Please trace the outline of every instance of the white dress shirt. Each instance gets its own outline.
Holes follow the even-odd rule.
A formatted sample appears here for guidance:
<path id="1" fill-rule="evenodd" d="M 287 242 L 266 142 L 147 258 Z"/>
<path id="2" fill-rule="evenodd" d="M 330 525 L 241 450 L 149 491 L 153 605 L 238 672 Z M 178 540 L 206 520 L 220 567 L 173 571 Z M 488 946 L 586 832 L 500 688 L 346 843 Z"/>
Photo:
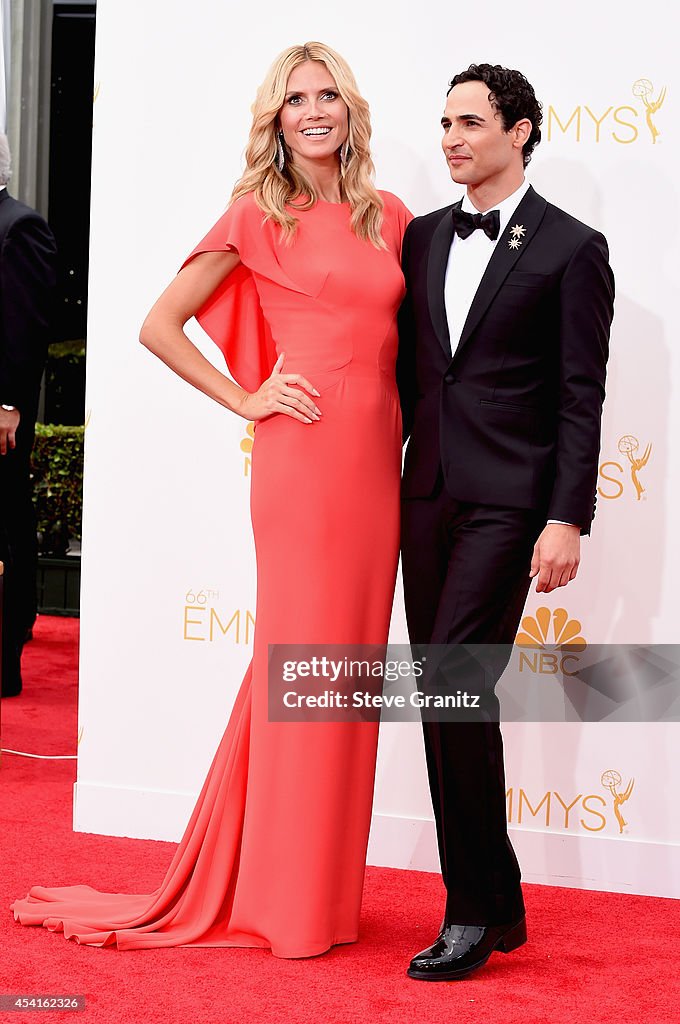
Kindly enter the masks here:
<path id="1" fill-rule="evenodd" d="M 489 239 L 482 229 L 476 229 L 465 240 L 454 233 L 451 245 L 445 278 L 444 296 L 452 353 L 457 349 L 469 310 L 482 278 L 496 246 L 503 235 L 516 209 L 530 186 L 526 178 L 518 189 L 492 209 L 498 209 L 500 216 L 499 234 L 496 240 Z M 472 214 L 490 212 L 477 210 L 466 193 L 462 200 L 461 209 Z M 548 520 L 548 523 L 571 525 L 557 520 Z"/>
<path id="2" fill-rule="evenodd" d="M 454 233 L 445 277 L 444 296 L 452 353 L 456 350 L 472 302 L 496 245 L 505 231 L 514 212 L 530 186 L 526 178 L 518 189 L 491 209 L 498 209 L 500 216 L 500 228 L 497 240 L 489 239 L 482 229 L 476 229 L 464 240 Z M 477 211 L 466 194 L 463 199 L 461 209 L 470 213 L 485 213 L 490 211 Z"/>

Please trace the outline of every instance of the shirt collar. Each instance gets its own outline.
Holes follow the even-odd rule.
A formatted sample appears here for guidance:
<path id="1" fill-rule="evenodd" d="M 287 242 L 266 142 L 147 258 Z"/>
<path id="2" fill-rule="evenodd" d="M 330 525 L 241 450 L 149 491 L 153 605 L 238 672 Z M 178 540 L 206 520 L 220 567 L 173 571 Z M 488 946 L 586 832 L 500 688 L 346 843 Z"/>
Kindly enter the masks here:
<path id="1" fill-rule="evenodd" d="M 508 224 L 514 212 L 528 190 L 530 186 L 529 181 L 525 178 L 520 186 L 510 195 L 500 203 L 496 204 L 492 209 L 498 209 L 500 216 L 500 224 L 499 237 L 501 236 Z M 461 209 L 467 212 L 474 213 L 480 212 L 485 213 L 490 211 L 478 211 L 474 206 L 466 193 L 462 199 Z"/>

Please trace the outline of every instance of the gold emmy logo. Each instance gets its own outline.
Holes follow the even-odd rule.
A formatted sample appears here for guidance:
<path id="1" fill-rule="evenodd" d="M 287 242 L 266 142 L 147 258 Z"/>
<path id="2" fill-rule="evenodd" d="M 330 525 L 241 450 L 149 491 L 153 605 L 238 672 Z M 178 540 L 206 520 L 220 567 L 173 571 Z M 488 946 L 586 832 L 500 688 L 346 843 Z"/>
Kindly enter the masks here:
<path id="1" fill-rule="evenodd" d="M 87 408 L 84 423 L 84 430 L 86 430 L 89 425 L 91 418 L 92 414 L 92 410 Z"/>
<path id="2" fill-rule="evenodd" d="M 639 441 L 632 435 L 625 435 L 619 439 L 618 448 L 619 452 L 627 457 L 631 467 L 631 478 L 635 488 L 638 502 L 645 490 L 638 478 L 638 473 L 648 462 L 651 452 L 651 443 L 647 445 L 643 454 L 638 457 L 634 454 L 639 451 Z"/>
<path id="3" fill-rule="evenodd" d="M 667 90 L 665 86 L 661 91 L 657 99 L 651 99 L 654 89 L 651 81 L 643 78 L 635 81 L 632 87 L 632 91 L 635 96 L 642 100 L 645 108 L 645 112 L 646 122 L 652 137 L 652 142 L 655 144 L 660 133 L 653 121 L 653 116 L 661 107 L 665 99 Z"/>
<path id="4" fill-rule="evenodd" d="M 82 740 L 84 730 L 84 726 L 80 726 L 78 730 L 77 739 L 77 746 L 79 746 Z"/>
<path id="5" fill-rule="evenodd" d="M 640 443 L 634 435 L 623 435 L 618 441 L 618 452 L 625 457 L 630 467 L 630 476 L 636 495 L 636 500 L 640 501 L 645 490 L 639 478 L 639 473 L 648 463 L 652 449 L 651 443 L 647 444 L 643 452 L 639 455 Z M 624 465 L 617 461 L 609 460 L 600 464 L 599 473 L 601 482 L 598 486 L 598 495 L 607 500 L 614 500 L 620 498 L 624 492 L 623 478 L 625 471 Z"/>
<path id="6" fill-rule="evenodd" d="M 531 655 L 524 651 L 520 651 L 519 662 L 520 671 L 526 668 L 530 671 L 545 674 L 555 674 L 560 672 L 566 675 L 575 674 L 570 666 L 579 659 L 577 655 L 586 649 L 587 643 L 581 634 L 582 626 L 579 620 L 570 618 L 566 610 L 561 607 L 552 611 L 546 607 L 540 607 L 533 616 L 529 615 L 523 618 L 515 642 L 518 647 L 533 648 L 535 652 Z"/>
<path id="7" fill-rule="evenodd" d="M 565 797 L 557 790 L 547 790 L 537 795 L 536 791 L 518 786 L 512 786 L 506 790 L 506 807 L 508 824 L 538 826 L 549 830 L 572 831 L 584 830 L 591 833 L 602 832 L 608 825 L 607 809 L 608 801 L 599 794 L 578 792 L 574 797 Z M 618 771 L 610 769 L 602 773 L 601 785 L 612 794 L 613 812 L 621 835 L 627 824 L 621 813 L 621 805 L 629 799 L 634 787 L 634 779 L 630 780 L 625 790 L 621 792 L 622 777 Z"/>
<path id="8" fill-rule="evenodd" d="M 185 593 L 183 611 L 183 639 L 187 641 L 213 641 L 227 636 L 236 644 L 250 645 L 255 624 L 255 618 L 251 611 L 238 609 L 226 613 L 216 608 L 214 603 L 219 597 L 219 591 L 212 589 L 202 589 L 196 592 L 191 589 Z"/>
<path id="9" fill-rule="evenodd" d="M 618 789 L 622 783 L 622 778 L 619 772 L 612 769 L 604 771 L 601 777 L 601 783 L 604 788 L 609 790 L 612 795 L 614 813 L 619 826 L 619 834 L 622 834 L 624 827 L 628 824 L 624 819 L 620 809 L 622 804 L 628 800 L 633 790 L 635 781 L 632 777 L 623 793 L 619 792 Z"/>
<path id="10" fill-rule="evenodd" d="M 252 459 L 251 456 L 254 440 L 255 426 L 254 422 L 248 422 L 246 429 L 246 436 L 240 441 L 240 450 L 245 454 L 244 465 L 244 476 L 248 476 L 250 471 Z"/>
<path id="11" fill-rule="evenodd" d="M 565 798 L 557 791 L 546 790 L 537 798 L 522 787 L 510 787 L 506 792 L 506 810 L 508 823 L 514 825 L 542 826 L 546 829 L 573 832 L 580 829 L 591 833 L 603 831 L 607 825 L 607 818 L 603 812 L 606 808 L 608 802 L 598 794 L 579 793 L 573 798 Z"/>
<path id="12" fill-rule="evenodd" d="M 548 106 L 546 122 L 546 136 L 549 143 L 558 135 L 569 136 L 578 143 L 582 141 L 592 141 L 599 143 L 609 138 L 615 143 L 628 145 L 639 140 L 641 131 L 640 123 L 641 111 L 627 102 L 618 105 L 610 104 L 604 109 L 593 109 L 585 104 L 577 105 L 567 113 L 562 107 L 559 111 L 552 105 Z M 643 113 L 654 144 L 660 134 L 653 119 L 665 100 L 667 91 L 664 86 L 657 98 L 653 98 L 653 85 L 649 79 L 638 79 L 633 83 L 632 90 L 634 96 L 641 101 Z"/>

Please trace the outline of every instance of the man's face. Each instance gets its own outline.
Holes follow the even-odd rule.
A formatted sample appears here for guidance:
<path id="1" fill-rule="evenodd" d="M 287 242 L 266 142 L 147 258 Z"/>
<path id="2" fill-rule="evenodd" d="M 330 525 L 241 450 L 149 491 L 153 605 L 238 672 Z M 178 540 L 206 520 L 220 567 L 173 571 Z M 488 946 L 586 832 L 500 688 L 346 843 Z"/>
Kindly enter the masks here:
<path id="1" fill-rule="evenodd" d="M 476 186 L 500 176 L 512 166 L 517 165 L 518 155 L 521 163 L 521 146 L 513 145 L 516 139 L 515 129 L 505 132 L 500 114 L 489 102 L 490 90 L 482 81 L 471 81 L 458 84 L 449 93 L 442 121 L 444 132 L 442 144 L 452 178 L 456 183 Z M 517 125 L 531 125 L 527 120 Z"/>

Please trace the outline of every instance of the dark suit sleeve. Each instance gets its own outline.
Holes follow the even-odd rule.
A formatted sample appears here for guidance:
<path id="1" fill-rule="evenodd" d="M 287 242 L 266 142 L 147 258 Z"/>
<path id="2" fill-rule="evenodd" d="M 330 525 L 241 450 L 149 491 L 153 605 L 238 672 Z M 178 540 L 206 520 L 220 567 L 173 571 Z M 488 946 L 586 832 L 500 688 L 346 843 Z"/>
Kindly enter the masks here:
<path id="1" fill-rule="evenodd" d="M 570 260 L 562 279 L 560 293 L 560 383 L 558 405 L 558 433 L 555 481 L 546 518 L 579 524 L 583 533 L 589 533 L 595 507 L 602 406 L 604 399 L 610 328 L 613 315 L 614 279 L 608 260 L 608 247 L 603 235 L 594 232 L 577 248 Z"/>
<path id="2" fill-rule="evenodd" d="M 0 256 L 0 404 L 15 405 L 20 411 L 35 404 L 49 341 L 49 332 L 56 272 L 56 245 L 50 229 L 40 216 L 23 216 L 13 224 L 5 237 Z"/>
<path id="3" fill-rule="evenodd" d="M 410 247 L 413 224 L 413 220 L 406 229 L 402 246 L 402 268 L 406 285 L 406 292 L 398 314 L 399 347 L 396 368 L 396 375 L 402 413 L 403 433 L 404 442 L 409 438 L 412 429 L 416 396 L 415 344 L 416 334 L 410 279 Z"/>

